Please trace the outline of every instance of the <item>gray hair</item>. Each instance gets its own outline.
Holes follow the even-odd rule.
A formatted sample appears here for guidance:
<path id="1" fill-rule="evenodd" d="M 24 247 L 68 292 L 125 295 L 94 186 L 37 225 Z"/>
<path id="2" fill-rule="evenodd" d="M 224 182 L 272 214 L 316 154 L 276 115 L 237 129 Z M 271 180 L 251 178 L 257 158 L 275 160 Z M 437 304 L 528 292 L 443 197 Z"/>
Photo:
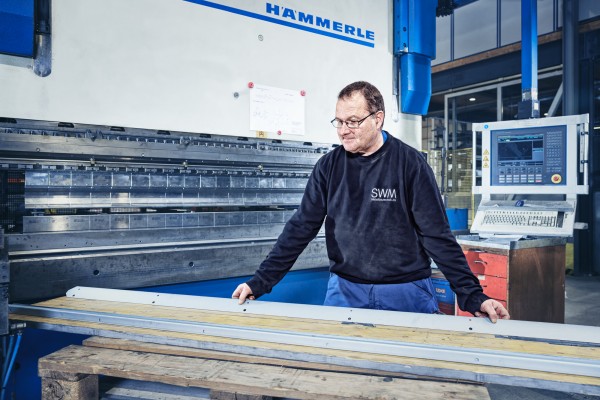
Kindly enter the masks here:
<path id="1" fill-rule="evenodd" d="M 370 112 L 374 112 L 381 111 L 385 112 L 384 100 L 379 90 L 373 85 L 364 81 L 358 81 L 348 85 L 339 92 L 338 99 L 339 100 L 351 97 L 355 92 L 359 92 L 362 94 L 366 101 Z"/>

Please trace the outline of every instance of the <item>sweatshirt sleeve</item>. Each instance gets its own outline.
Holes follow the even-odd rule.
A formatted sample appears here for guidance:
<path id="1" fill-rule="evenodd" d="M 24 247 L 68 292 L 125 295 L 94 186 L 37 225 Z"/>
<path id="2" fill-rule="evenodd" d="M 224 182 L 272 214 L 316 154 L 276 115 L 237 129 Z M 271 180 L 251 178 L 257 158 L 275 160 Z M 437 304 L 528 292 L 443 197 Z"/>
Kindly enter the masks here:
<path id="1" fill-rule="evenodd" d="M 407 174 L 407 188 L 410 207 L 416 230 L 426 254 L 432 259 L 444 274 L 450 283 L 452 289 L 456 294 L 459 307 L 463 310 L 473 313 L 479 310 L 482 303 L 489 298 L 484 293 L 479 281 L 469 268 L 463 252 L 450 229 L 441 195 L 437 186 L 432 170 L 422 157 L 416 153 L 416 159 L 411 168 L 411 173 Z"/>
<path id="2" fill-rule="evenodd" d="M 292 267 L 297 259 L 311 240 L 315 238 L 321 227 L 326 214 L 326 191 L 324 175 L 322 169 L 322 158 L 315 166 L 310 176 L 299 208 L 285 225 L 272 250 L 261 264 L 253 276 L 247 283 L 256 299 L 266 293 L 270 293 L 272 289 L 285 275 Z"/>

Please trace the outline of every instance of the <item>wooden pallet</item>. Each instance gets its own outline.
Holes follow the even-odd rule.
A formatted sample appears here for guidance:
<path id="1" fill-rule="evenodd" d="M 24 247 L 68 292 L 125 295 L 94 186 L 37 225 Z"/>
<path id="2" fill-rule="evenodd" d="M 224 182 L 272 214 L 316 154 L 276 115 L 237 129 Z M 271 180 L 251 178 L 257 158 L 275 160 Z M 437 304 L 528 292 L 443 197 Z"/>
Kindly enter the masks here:
<path id="1" fill-rule="evenodd" d="M 210 398 L 222 400 L 229 399 L 265 400 L 275 397 L 283 397 L 297 399 L 438 399 L 489 399 L 487 389 L 480 385 L 461 383 L 435 379 L 410 379 L 397 374 L 389 374 L 349 367 L 337 368 L 331 365 L 296 362 L 256 356 L 240 356 L 228 353 L 104 338 L 90 338 L 85 341 L 83 346 L 70 345 L 39 360 L 39 374 L 42 379 L 42 400 L 86 400 L 98 398 L 98 375 L 152 382 L 156 382 L 185 387 L 200 387 L 210 389 Z"/>

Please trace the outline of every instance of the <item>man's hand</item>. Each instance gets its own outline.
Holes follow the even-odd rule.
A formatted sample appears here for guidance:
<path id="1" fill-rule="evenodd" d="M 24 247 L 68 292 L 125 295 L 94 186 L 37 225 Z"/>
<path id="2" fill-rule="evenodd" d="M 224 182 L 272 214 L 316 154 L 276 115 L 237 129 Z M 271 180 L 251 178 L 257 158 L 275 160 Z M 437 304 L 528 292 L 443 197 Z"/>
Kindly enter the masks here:
<path id="1" fill-rule="evenodd" d="M 241 304 L 240 305 L 244 303 L 246 299 L 254 300 L 255 298 L 250 287 L 245 283 L 239 285 L 238 286 L 235 290 L 232 295 L 232 298 L 237 298 L 239 299 L 238 304 Z"/>
<path id="2" fill-rule="evenodd" d="M 511 318 L 506 308 L 498 301 L 492 299 L 488 299 L 481 304 L 480 311 L 475 313 L 475 317 L 488 317 L 492 323 L 497 323 L 498 318 L 507 320 Z"/>

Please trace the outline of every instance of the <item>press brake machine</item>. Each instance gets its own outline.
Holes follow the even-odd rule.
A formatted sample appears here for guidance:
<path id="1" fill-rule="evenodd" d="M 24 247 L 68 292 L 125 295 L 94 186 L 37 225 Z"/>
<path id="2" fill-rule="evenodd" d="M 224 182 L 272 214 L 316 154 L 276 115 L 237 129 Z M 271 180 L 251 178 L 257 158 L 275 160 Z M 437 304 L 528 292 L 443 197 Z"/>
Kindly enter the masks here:
<path id="1" fill-rule="evenodd" d="M 0 124 L 0 178 L 2 182 L 2 221 L 10 254 L 11 273 L 10 298 L 12 302 L 60 296 L 74 286 L 83 284 L 97 287 L 130 288 L 187 282 L 252 274 L 266 255 L 299 202 L 314 161 L 330 149 L 330 145 L 237 137 L 220 137 L 207 134 L 193 136 L 187 133 L 4 119 Z M 327 266 L 323 237 L 311 243 L 298 263 L 298 269 Z"/>

